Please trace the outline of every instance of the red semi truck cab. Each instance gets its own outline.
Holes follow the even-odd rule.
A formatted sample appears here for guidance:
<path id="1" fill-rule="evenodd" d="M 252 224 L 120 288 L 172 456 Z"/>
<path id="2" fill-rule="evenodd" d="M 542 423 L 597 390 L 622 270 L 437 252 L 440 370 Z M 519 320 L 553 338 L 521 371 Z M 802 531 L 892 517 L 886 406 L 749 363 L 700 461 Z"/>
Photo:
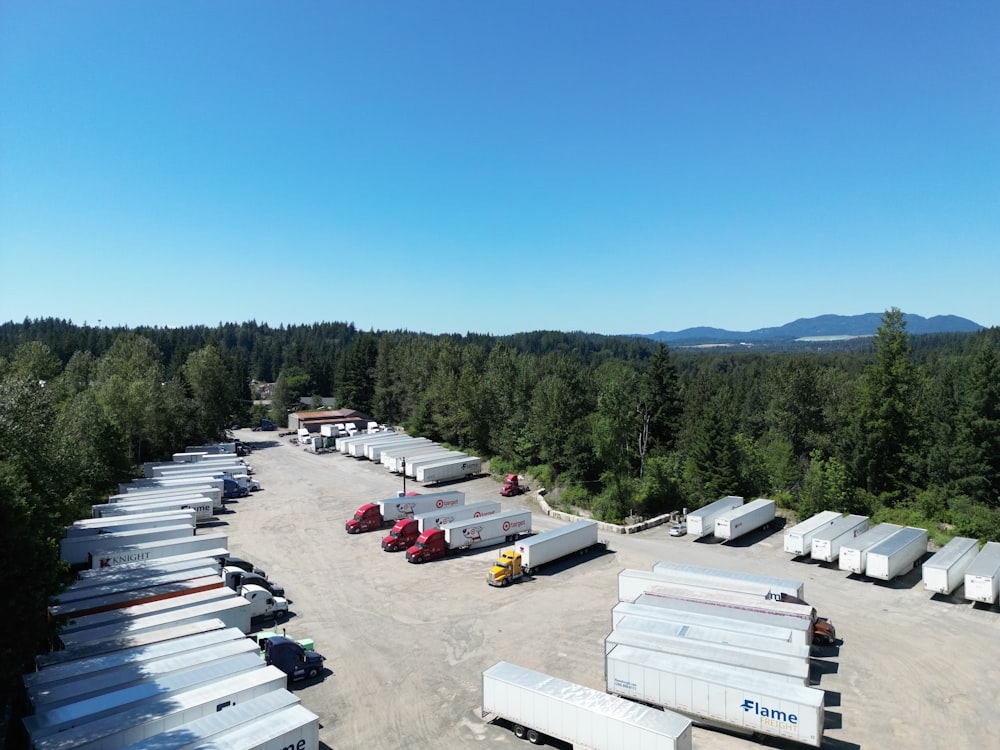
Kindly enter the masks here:
<path id="1" fill-rule="evenodd" d="M 358 533 L 365 532 L 377 529 L 382 526 L 382 519 L 379 506 L 377 504 L 367 503 L 358 508 L 353 517 L 347 521 L 345 526 L 347 533 Z"/>
<path id="2" fill-rule="evenodd" d="M 508 497 L 515 496 L 520 494 L 527 489 L 520 485 L 518 475 L 514 474 L 508 474 L 505 481 L 502 485 L 500 492 L 501 496 Z"/>
<path id="3" fill-rule="evenodd" d="M 420 535 L 418 522 L 413 519 L 403 519 L 396 522 L 389 534 L 383 538 L 381 544 L 384 551 L 394 552 L 407 549 L 415 543 Z"/>
<path id="4" fill-rule="evenodd" d="M 412 563 L 420 563 L 444 557 L 446 553 L 445 536 L 443 530 L 434 528 L 420 534 L 413 545 L 406 550 L 406 560 Z"/>

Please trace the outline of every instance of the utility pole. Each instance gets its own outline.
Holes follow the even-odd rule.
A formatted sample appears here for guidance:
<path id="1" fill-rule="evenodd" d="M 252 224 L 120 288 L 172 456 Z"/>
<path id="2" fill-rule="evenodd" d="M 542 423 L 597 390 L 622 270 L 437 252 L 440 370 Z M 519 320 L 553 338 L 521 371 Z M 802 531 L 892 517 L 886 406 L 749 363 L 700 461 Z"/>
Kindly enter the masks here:
<path id="1" fill-rule="evenodd" d="M 401 462 L 403 477 L 403 497 L 406 493 L 406 461 L 405 457 L 401 457 Z"/>

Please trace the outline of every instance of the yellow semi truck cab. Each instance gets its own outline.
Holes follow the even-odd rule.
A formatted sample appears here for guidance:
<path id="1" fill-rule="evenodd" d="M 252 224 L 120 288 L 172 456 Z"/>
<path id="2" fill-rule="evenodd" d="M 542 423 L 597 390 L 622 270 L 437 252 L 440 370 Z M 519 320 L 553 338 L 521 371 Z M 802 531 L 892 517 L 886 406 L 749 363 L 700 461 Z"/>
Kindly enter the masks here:
<path id="1" fill-rule="evenodd" d="M 487 582 L 492 586 L 505 586 L 521 578 L 524 574 L 522 567 L 522 558 L 520 553 L 512 549 L 503 551 L 487 575 Z"/>

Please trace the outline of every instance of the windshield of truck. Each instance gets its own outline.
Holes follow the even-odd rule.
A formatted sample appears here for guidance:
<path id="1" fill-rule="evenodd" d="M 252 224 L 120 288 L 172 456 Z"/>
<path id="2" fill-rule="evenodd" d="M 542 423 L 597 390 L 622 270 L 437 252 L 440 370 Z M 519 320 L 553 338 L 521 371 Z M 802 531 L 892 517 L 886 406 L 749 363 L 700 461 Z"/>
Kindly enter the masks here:
<path id="1" fill-rule="evenodd" d="M 353 519 L 359 521 L 363 519 L 364 515 L 364 513 L 360 511 L 358 511 L 354 514 Z"/>
<path id="2" fill-rule="evenodd" d="M 391 529 L 389 536 L 396 538 L 399 538 L 400 534 L 399 530 L 394 529 L 392 531 Z"/>

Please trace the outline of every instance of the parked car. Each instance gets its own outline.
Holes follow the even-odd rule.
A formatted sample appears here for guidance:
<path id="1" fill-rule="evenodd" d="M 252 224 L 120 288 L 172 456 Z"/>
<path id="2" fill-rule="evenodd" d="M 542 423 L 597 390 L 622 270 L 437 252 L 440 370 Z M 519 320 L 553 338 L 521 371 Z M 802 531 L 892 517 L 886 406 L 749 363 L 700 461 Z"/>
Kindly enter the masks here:
<path id="1" fill-rule="evenodd" d="M 685 523 L 671 525 L 669 532 L 670 536 L 678 537 L 686 535 L 687 531 L 687 527 Z"/>

